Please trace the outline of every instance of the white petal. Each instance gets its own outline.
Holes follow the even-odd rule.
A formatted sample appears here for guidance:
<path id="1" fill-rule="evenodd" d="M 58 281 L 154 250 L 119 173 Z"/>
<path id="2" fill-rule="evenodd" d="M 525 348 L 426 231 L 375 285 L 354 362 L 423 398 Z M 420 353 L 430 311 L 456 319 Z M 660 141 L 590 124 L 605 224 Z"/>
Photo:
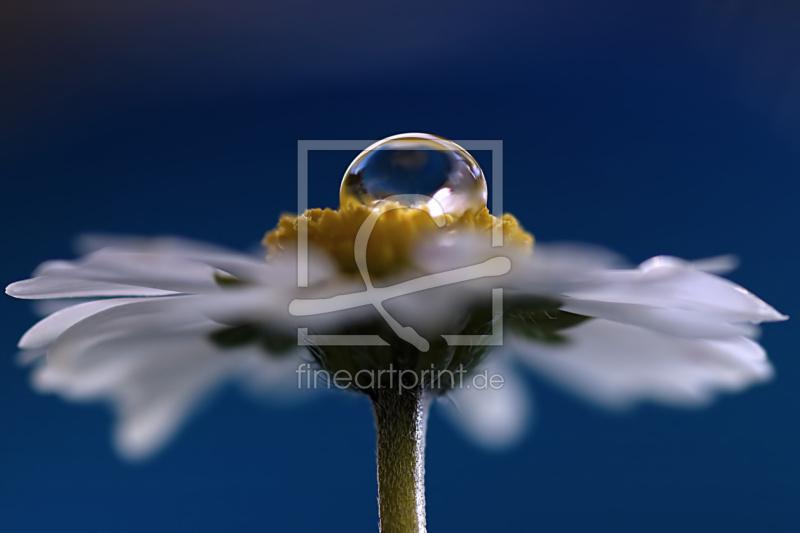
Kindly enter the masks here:
<path id="1" fill-rule="evenodd" d="M 478 369 L 473 377 L 468 377 L 463 380 L 462 386 L 455 388 L 444 397 L 440 403 L 444 408 L 445 413 L 463 432 L 483 446 L 493 449 L 507 448 L 519 442 L 526 432 L 531 421 L 532 402 L 526 386 L 513 369 L 501 360 L 506 356 L 498 353 L 489 355 L 487 362 Z M 498 375 L 503 377 L 502 387 L 496 388 L 488 385 L 483 378 L 484 374 L 490 376 Z"/>
<path id="2" fill-rule="evenodd" d="M 433 272 L 456 268 L 480 262 L 487 258 L 499 255 L 509 255 L 529 258 L 541 264 L 543 268 L 549 266 L 553 267 L 557 266 L 579 271 L 616 268 L 623 267 L 627 263 L 618 255 L 604 248 L 587 244 L 567 243 L 535 243 L 533 255 L 512 245 L 493 246 L 490 234 L 475 234 L 452 232 L 444 232 L 420 243 L 415 251 L 414 261 L 423 270 Z M 549 270 L 558 271 L 557 267 Z"/>
<path id="3" fill-rule="evenodd" d="M 119 252 L 111 250 L 101 250 L 70 264 L 61 264 L 43 269 L 39 269 L 41 279 L 53 278 L 79 279 L 134 286 L 146 287 L 180 293 L 199 293 L 219 291 L 219 286 L 214 277 L 218 270 L 204 263 L 169 255 Z"/>
<path id="4" fill-rule="evenodd" d="M 75 248 L 82 254 L 90 254 L 105 249 L 112 249 L 120 251 L 138 253 L 172 254 L 184 256 L 226 255 L 237 253 L 222 247 L 208 243 L 189 239 L 169 236 L 157 236 L 153 237 L 133 235 L 109 234 L 83 234 L 76 239 Z"/>
<path id="5" fill-rule="evenodd" d="M 694 268 L 692 264 L 672 257 L 657 257 L 644 262 L 638 269 L 609 271 L 598 274 L 597 283 L 590 287 L 568 291 L 567 295 L 575 299 L 602 302 L 635 304 L 712 313 L 731 321 L 754 322 L 785 320 L 785 316 L 743 288 L 727 280 Z"/>
<path id="6" fill-rule="evenodd" d="M 204 338 L 189 344 L 173 349 L 171 353 L 161 352 L 162 359 L 175 359 L 167 366 L 164 361 L 159 361 L 150 368 L 143 369 L 136 375 L 128 378 L 122 394 L 115 394 L 119 418 L 115 440 L 121 453 L 128 458 L 142 458 L 154 452 L 169 440 L 180 428 L 187 418 L 211 392 L 228 378 L 237 359 L 226 354 L 216 352 Z M 141 352 L 157 347 L 140 347 L 135 348 Z"/>
<path id="7" fill-rule="evenodd" d="M 629 325 L 616 323 L 601 319 L 594 319 L 564 331 L 569 341 L 563 344 L 540 344 L 517 340 L 512 345 L 534 369 L 554 379 L 586 398 L 608 407 L 625 407 L 642 400 L 650 400 L 679 405 L 698 405 L 708 402 L 717 391 L 736 391 L 771 378 L 772 370 L 761 347 L 756 343 L 744 337 L 716 340 L 679 338 Z"/>
<path id="8" fill-rule="evenodd" d="M 16 360 L 18 364 L 23 365 L 29 365 L 42 360 L 46 355 L 46 348 L 37 348 L 35 349 L 28 349 L 20 351 L 17 355 Z"/>
<path id="9" fill-rule="evenodd" d="M 710 312 L 706 313 L 679 309 L 661 308 L 633 304 L 601 302 L 569 298 L 563 301 L 562 309 L 569 312 L 591 317 L 601 318 L 642 327 L 666 334 L 690 338 L 721 338 L 744 335 L 749 335 L 752 330 L 752 326 L 748 324 L 733 324 Z"/>
<path id="10" fill-rule="evenodd" d="M 6 287 L 5 293 L 16 298 L 27 299 L 90 298 L 127 296 L 143 297 L 148 296 L 162 296 L 175 294 L 175 292 L 145 287 L 138 287 L 98 281 L 91 281 L 50 276 L 43 276 L 13 283 Z"/>
<path id="11" fill-rule="evenodd" d="M 201 334 L 190 336 L 185 334 L 172 336 L 128 337 L 93 345 L 83 356 L 79 365 L 44 365 L 37 370 L 35 382 L 39 390 L 62 393 L 67 398 L 77 400 L 108 399 L 115 405 L 118 412 L 117 444 L 122 454 L 131 458 L 141 457 L 155 450 L 173 435 L 185 418 L 207 392 L 227 377 L 230 365 L 236 361 L 216 352 Z"/>
<path id="12" fill-rule="evenodd" d="M 122 306 L 113 307 L 93 314 L 76 323 L 67 329 L 53 342 L 48 351 L 48 366 L 72 365 L 92 347 L 113 338 L 138 335 L 145 336 L 154 332 L 186 329 L 191 327 L 206 324 L 210 321 L 197 310 L 197 303 L 201 297 L 193 296 L 177 296 L 152 299 L 145 299 Z"/>
<path id="13" fill-rule="evenodd" d="M 374 317 L 374 309 L 368 304 L 351 307 L 337 311 L 297 317 L 290 315 L 290 304 L 294 299 L 321 300 L 337 295 L 359 293 L 364 290 L 364 284 L 341 280 L 340 282 L 299 290 L 290 284 L 286 286 L 266 287 L 256 286 L 230 290 L 203 301 L 202 310 L 207 316 L 222 324 L 235 324 L 259 322 L 270 325 L 317 328 L 327 331 L 341 324 L 352 324 Z"/>
<path id="14" fill-rule="evenodd" d="M 32 277 L 37 277 L 45 274 L 50 271 L 56 271 L 71 268 L 73 267 L 73 262 L 65 260 L 50 260 L 42 263 L 35 269 Z"/>
<path id="15" fill-rule="evenodd" d="M 705 272 L 718 275 L 723 275 L 728 273 L 737 269 L 739 265 L 739 260 L 736 256 L 728 254 L 694 261 L 690 263 L 692 268 Z"/>
<path id="16" fill-rule="evenodd" d="M 67 298 L 65 299 L 48 299 L 32 300 L 32 306 L 34 311 L 38 316 L 45 317 L 67 308 L 96 300 L 87 298 Z"/>
<path id="17" fill-rule="evenodd" d="M 285 254 L 268 264 L 264 259 L 231 253 L 227 255 L 206 250 L 200 251 L 183 247 L 172 249 L 161 241 L 154 244 L 157 253 L 133 252 L 122 249 L 105 248 L 73 262 L 53 261 L 41 265 L 34 278 L 11 284 L 6 290 L 9 295 L 20 298 L 37 299 L 86 298 L 128 296 L 158 296 L 180 294 L 216 294 L 223 292 L 215 276 L 220 273 L 226 273 L 250 283 L 289 292 L 297 289 L 298 266 L 296 256 L 290 253 Z M 309 285 L 320 284 L 335 275 L 335 270 L 328 260 L 312 252 L 309 256 Z M 191 254 L 186 256 L 177 255 L 183 251 Z M 147 249 L 143 241 L 139 249 Z"/>
<path id="18" fill-rule="evenodd" d="M 130 409 L 128 413 L 117 413 L 119 418 L 114 434 L 114 443 L 119 454 L 129 460 L 138 460 L 145 459 L 163 447 L 180 429 L 195 406 L 196 396 L 200 396 L 202 392 L 194 389 L 199 387 L 192 383 L 186 384 L 177 383 L 176 388 L 163 396 L 155 396 L 150 404 L 136 409 Z"/>
<path id="19" fill-rule="evenodd" d="M 61 334 L 69 328 L 86 318 L 107 309 L 135 302 L 143 301 L 137 298 L 119 298 L 87 302 L 65 308 L 54 313 L 40 321 L 26 332 L 19 342 L 18 347 L 25 349 L 43 347 L 51 343 Z"/>
<path id="20" fill-rule="evenodd" d="M 168 256 L 203 263 L 242 279 L 272 285 L 288 280 L 295 284 L 297 277 L 297 253 L 285 253 L 268 264 L 265 260 L 263 248 L 259 254 L 246 254 L 210 244 L 173 237 L 160 237 L 150 238 L 142 237 L 86 235 L 79 240 L 78 246 L 84 253 L 102 250 L 118 253 L 132 253 Z M 309 282 L 314 283 L 330 276 L 336 271 L 328 256 L 311 251 L 308 259 L 309 271 Z"/>
<path id="21" fill-rule="evenodd" d="M 270 356 L 254 346 L 222 350 L 209 341 L 208 333 L 217 327 L 212 323 L 175 331 L 169 329 L 143 334 L 139 332 L 131 335 L 93 339 L 82 344 L 83 350 L 70 358 L 56 357 L 57 364 L 48 363 L 39 367 L 34 375 L 34 384 L 41 391 L 58 393 L 72 400 L 107 400 L 115 406 L 118 418 L 115 440 L 121 454 L 132 459 L 144 457 L 155 451 L 172 437 L 188 417 L 219 385 L 232 378 L 238 377 L 258 372 L 265 383 L 271 371 L 285 377 L 290 367 L 287 360 Z"/>
<path id="22" fill-rule="evenodd" d="M 313 398 L 316 388 L 324 389 L 322 382 L 305 381 L 304 369 L 299 366 L 305 362 L 312 373 L 316 367 L 309 353 L 303 346 L 288 353 L 270 356 L 262 352 L 254 352 L 248 356 L 242 356 L 241 365 L 237 368 L 236 377 L 246 392 L 272 401 L 277 401 L 285 403 Z"/>

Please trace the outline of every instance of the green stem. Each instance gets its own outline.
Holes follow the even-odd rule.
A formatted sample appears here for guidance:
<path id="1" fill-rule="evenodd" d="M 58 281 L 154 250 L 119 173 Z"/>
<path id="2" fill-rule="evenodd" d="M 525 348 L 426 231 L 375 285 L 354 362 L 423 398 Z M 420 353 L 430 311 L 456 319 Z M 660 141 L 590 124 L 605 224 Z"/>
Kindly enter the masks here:
<path id="1" fill-rule="evenodd" d="M 430 401 L 424 391 L 387 388 L 378 388 L 371 395 L 377 430 L 377 450 L 380 528 L 381 533 L 426 533 L 424 481 L 424 454 L 427 414 Z"/>

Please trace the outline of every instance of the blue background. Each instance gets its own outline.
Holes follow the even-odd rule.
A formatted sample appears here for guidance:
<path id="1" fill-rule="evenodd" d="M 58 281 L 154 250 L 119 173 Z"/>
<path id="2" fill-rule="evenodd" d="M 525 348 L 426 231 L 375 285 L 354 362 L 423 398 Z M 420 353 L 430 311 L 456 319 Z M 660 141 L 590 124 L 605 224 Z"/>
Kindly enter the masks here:
<path id="1" fill-rule="evenodd" d="M 662 252 L 692 259 L 733 252 L 744 260 L 732 277 L 786 313 L 797 314 L 798 211 L 800 164 L 800 2 L 687 1 L 409 2 L 388 4 L 355 0 L 334 2 L 6 1 L 0 9 L 0 174 L 2 185 L 0 281 L 23 279 L 43 259 L 71 256 L 72 237 L 86 231 L 182 235 L 247 249 L 295 203 L 297 139 L 371 139 L 406 131 L 425 131 L 456 139 L 503 139 L 505 152 L 505 206 L 543 241 L 571 239 L 607 245 L 636 262 Z M 111 414 L 101 405 L 76 406 L 30 391 L 26 370 L 14 365 L 15 343 L 35 318 L 25 303 L 2 297 L 0 308 L 0 496 L 0 531 L 273 531 L 376 531 L 374 429 L 367 400 L 341 392 L 293 409 L 259 405 L 231 389 L 223 392 L 167 449 L 146 464 L 120 462 L 110 447 Z M 435 413 L 430 423 L 427 471 L 428 515 L 430 531 L 643 532 L 788 532 L 800 530 L 800 432 L 797 413 L 800 385 L 795 323 L 767 326 L 763 340 L 777 368 L 777 380 L 694 413 L 647 407 L 621 419 L 603 414 L 536 378 L 537 424 L 519 448 L 492 454 L 475 447 Z M 311 205 L 336 205 L 340 175 L 354 153 L 311 158 Z"/>

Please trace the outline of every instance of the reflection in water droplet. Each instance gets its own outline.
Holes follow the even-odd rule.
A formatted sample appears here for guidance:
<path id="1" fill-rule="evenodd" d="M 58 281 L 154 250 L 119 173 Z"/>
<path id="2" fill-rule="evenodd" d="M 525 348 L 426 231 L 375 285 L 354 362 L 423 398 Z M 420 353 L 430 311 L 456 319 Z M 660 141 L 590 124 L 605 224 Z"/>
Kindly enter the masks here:
<path id="1" fill-rule="evenodd" d="M 363 205 L 372 206 L 391 196 L 413 195 L 404 205 L 417 208 L 427 206 L 433 216 L 448 213 L 460 214 L 468 210 L 479 210 L 487 205 L 487 185 L 482 171 L 473 157 L 459 145 L 441 137 L 422 133 L 407 133 L 386 138 L 373 144 L 356 157 L 346 171 L 340 190 L 340 201 L 342 206 L 353 202 Z M 420 199 L 419 195 L 424 195 L 426 199 Z"/>

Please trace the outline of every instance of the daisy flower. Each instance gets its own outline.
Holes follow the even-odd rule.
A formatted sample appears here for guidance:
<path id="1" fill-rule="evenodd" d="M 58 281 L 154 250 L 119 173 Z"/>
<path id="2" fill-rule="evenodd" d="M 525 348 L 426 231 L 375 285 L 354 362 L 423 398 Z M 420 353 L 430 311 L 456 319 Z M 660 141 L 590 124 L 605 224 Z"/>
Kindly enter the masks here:
<path id="1" fill-rule="evenodd" d="M 82 256 L 74 261 L 46 261 L 29 279 L 10 284 L 5 291 L 15 298 L 40 300 L 46 316 L 20 339 L 21 360 L 33 366 L 33 386 L 75 400 L 108 400 L 117 413 L 116 446 L 125 457 L 144 457 L 169 439 L 202 398 L 221 383 L 234 380 L 255 393 L 277 397 L 298 396 L 298 390 L 337 387 L 365 393 L 373 402 L 378 438 L 379 507 L 383 532 L 425 531 L 424 450 L 426 416 L 431 402 L 442 397 L 447 414 L 477 441 L 492 447 L 515 442 L 529 417 L 528 393 L 513 367 L 522 364 L 597 404 L 618 410 L 646 400 L 679 406 L 705 405 L 720 392 L 735 392 L 769 379 L 773 370 L 756 338 L 758 324 L 787 318 L 745 289 L 719 276 L 734 267 L 729 257 L 693 262 L 661 256 L 631 268 L 611 252 L 589 246 L 540 245 L 511 215 L 494 216 L 486 209 L 487 185 L 477 162 L 457 144 L 428 134 L 404 134 L 385 139 L 362 151 L 344 175 L 339 209 L 313 209 L 298 215 L 285 215 L 264 239 L 265 255 L 253 256 L 174 238 L 86 238 L 81 241 Z"/>

